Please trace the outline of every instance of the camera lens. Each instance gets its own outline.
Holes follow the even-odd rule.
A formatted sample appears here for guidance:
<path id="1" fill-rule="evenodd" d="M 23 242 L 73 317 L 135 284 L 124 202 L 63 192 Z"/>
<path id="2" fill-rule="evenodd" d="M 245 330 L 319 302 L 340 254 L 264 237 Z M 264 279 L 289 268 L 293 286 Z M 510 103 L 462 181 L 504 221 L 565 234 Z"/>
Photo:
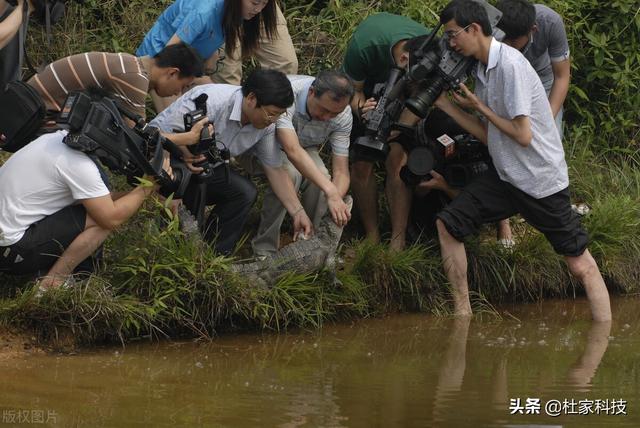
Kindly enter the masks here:
<path id="1" fill-rule="evenodd" d="M 428 86 L 414 97 L 407 100 L 405 104 L 410 111 L 421 118 L 425 118 L 428 114 L 432 105 L 444 89 L 446 82 L 440 76 L 431 82 Z"/>
<path id="2" fill-rule="evenodd" d="M 417 147 L 411 151 L 408 157 L 407 166 L 411 173 L 420 177 L 428 175 L 435 165 L 435 159 L 430 149 L 426 147 Z"/>

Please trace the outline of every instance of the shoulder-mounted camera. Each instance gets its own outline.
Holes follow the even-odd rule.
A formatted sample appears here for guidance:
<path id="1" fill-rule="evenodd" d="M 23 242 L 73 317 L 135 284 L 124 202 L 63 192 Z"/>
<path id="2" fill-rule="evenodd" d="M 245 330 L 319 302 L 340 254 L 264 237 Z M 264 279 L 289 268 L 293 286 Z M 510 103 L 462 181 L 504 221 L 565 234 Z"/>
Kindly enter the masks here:
<path id="1" fill-rule="evenodd" d="M 437 33 L 442 25 L 440 24 L 431 32 L 417 48 L 409 52 L 409 64 L 407 70 L 393 68 L 378 100 L 376 107 L 369 117 L 365 134 L 354 142 L 354 149 L 369 159 L 384 160 L 389 152 L 387 140 L 392 129 L 407 130 L 397 122 L 404 106 L 419 117 L 424 118 L 428 115 L 434 102 L 443 91 L 457 87 L 470 73 L 477 61 L 471 57 L 465 57 L 451 49 L 446 39 L 437 37 Z M 503 13 L 483 0 L 473 0 L 482 4 L 486 9 L 494 36 L 500 41 L 504 34 L 496 27 Z M 414 87 L 413 95 L 405 99 L 404 94 L 407 87 Z"/>
<path id="2" fill-rule="evenodd" d="M 59 127 L 68 129 L 69 133 L 63 141 L 71 148 L 78 150 L 99 161 L 114 173 L 126 176 L 129 182 L 133 183 L 135 178 L 147 175 L 155 177 L 161 187 L 161 193 L 165 195 L 173 193 L 179 198 L 186 188 L 190 174 L 186 168 L 173 168 L 174 178 L 171 178 L 163 168 L 164 156 L 163 147 L 172 152 L 176 150 L 175 146 L 161 135 L 157 128 L 147 126 L 143 118 L 131 114 L 126 110 L 118 107 L 112 99 L 106 97 L 95 99 L 83 92 L 71 92 L 67 98 L 57 120 Z M 123 114 L 136 123 L 133 128 L 127 125 L 121 115 Z"/>

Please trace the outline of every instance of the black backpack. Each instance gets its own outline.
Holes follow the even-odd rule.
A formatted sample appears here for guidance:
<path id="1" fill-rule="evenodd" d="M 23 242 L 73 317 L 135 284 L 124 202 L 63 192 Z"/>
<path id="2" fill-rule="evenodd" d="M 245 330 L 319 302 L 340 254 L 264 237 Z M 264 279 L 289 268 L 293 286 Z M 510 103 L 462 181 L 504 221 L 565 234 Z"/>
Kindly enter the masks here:
<path id="1" fill-rule="evenodd" d="M 40 128 L 45 117 L 46 109 L 41 97 L 36 90 L 24 82 L 18 81 L 14 81 L 6 84 L 0 93 L 0 134 L 4 135 L 4 139 L 0 139 L 0 150 L 13 153 L 32 141 L 33 138 Z"/>

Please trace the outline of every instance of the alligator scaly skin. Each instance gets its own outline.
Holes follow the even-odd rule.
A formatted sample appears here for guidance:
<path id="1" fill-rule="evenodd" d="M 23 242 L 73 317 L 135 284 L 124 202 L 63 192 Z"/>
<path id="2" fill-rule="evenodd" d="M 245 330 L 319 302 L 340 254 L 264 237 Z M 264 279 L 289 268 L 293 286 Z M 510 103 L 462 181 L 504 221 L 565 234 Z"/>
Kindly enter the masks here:
<path id="1" fill-rule="evenodd" d="M 268 256 L 262 260 L 245 263 L 235 263 L 231 265 L 231 270 L 244 277 L 249 283 L 254 282 L 262 286 L 273 286 L 279 277 L 286 273 L 292 273 L 301 274 L 314 272 L 325 269 L 333 273 L 335 281 L 335 263 L 336 253 L 341 237 L 343 228 L 338 226 L 333 222 L 329 212 L 323 218 L 314 235 L 308 239 L 300 239 L 285 246 L 273 255 Z M 351 196 L 345 196 L 345 202 L 351 211 L 353 203 Z"/>

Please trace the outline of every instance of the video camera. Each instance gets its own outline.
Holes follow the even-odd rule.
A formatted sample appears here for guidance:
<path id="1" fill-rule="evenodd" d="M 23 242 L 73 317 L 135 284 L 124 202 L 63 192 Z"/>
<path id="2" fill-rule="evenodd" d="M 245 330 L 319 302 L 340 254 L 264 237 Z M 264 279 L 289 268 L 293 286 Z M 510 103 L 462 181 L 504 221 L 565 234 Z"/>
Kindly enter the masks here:
<path id="1" fill-rule="evenodd" d="M 216 144 L 215 132 L 211 133 L 208 126 L 204 126 L 201 132 L 199 142 L 193 145 L 188 146 L 189 151 L 194 155 L 205 155 L 205 160 L 193 165 L 203 168 L 203 172 L 198 175 L 199 180 L 204 181 L 213 175 L 214 169 L 222 165 L 226 167 L 225 171 L 228 181 L 228 166 L 230 158 L 230 152 L 227 148 L 219 149 Z M 193 100 L 196 108 L 192 111 L 183 114 L 184 130 L 186 132 L 190 131 L 195 123 L 207 117 L 207 106 L 208 94 L 202 93 Z"/>
<path id="2" fill-rule="evenodd" d="M 56 122 L 60 127 L 68 129 L 69 133 L 63 140 L 69 147 L 78 150 L 99 161 L 113 172 L 127 177 L 129 183 L 134 183 L 134 178 L 149 175 L 156 178 L 161 187 L 160 193 L 166 196 L 172 193 L 179 198 L 184 192 L 189 181 L 190 174 L 186 167 L 173 167 L 174 179 L 162 168 L 164 159 L 163 148 L 179 154 L 175 145 L 161 135 L 157 128 L 148 126 L 142 117 L 130 114 L 127 110 L 118 107 L 112 99 L 105 97 L 95 100 L 84 92 L 72 92 L 68 96 Z M 122 113 L 136 123 L 132 129 L 123 121 Z"/>
<path id="3" fill-rule="evenodd" d="M 486 146 L 458 126 L 452 119 L 441 113 L 444 117 L 439 117 L 438 111 L 434 110 L 427 120 L 421 121 L 416 128 L 415 147 L 411 150 L 406 165 L 400 170 L 400 177 L 407 186 L 413 187 L 421 182 L 432 179 L 430 172 L 434 170 L 442 175 L 450 186 L 460 188 L 471 182 L 472 178 L 488 170 L 491 160 Z M 438 121 L 436 127 L 431 125 Z"/>
<path id="4" fill-rule="evenodd" d="M 204 221 L 205 209 L 206 210 L 209 179 L 213 176 L 215 169 L 224 165 L 225 178 L 227 183 L 229 182 L 229 168 L 230 152 L 221 141 L 220 143 L 224 148 L 218 148 L 215 133 L 210 132 L 209 126 L 204 126 L 201 130 L 199 142 L 193 145 L 188 146 L 191 153 L 196 156 L 203 154 L 206 159 L 193 165 L 204 169 L 200 174 L 195 175 L 198 185 L 197 189 L 193 197 L 194 202 L 193 206 L 189 207 L 197 222 L 202 233 L 204 234 L 206 225 Z M 195 109 L 186 113 L 183 115 L 184 131 L 190 131 L 197 122 L 207 118 L 207 104 L 208 96 L 205 92 L 194 99 Z"/>
<path id="5" fill-rule="evenodd" d="M 444 37 L 435 42 L 439 56 L 435 54 L 433 37 L 441 24 L 431 33 L 429 38 L 415 51 L 410 53 L 410 58 L 415 58 L 418 63 L 410 65 L 407 75 L 408 79 L 415 81 L 422 81 L 426 83 L 421 91 L 417 92 L 414 96 L 406 101 L 405 105 L 413 113 L 422 118 L 426 117 L 431 107 L 442 91 L 457 88 L 468 76 L 477 61 L 471 57 L 466 57 L 456 52 L 450 48 L 448 39 Z M 493 6 L 481 0 L 474 0 L 479 2 L 485 7 L 493 33 L 494 37 L 501 41 L 504 35 L 497 25 L 503 13 Z"/>
<path id="6" fill-rule="evenodd" d="M 406 134 L 411 134 L 411 130 L 397 122 L 404 106 L 420 118 L 426 117 L 435 101 L 444 90 L 455 88 L 468 76 L 477 61 L 472 57 L 465 57 L 451 49 L 446 38 L 438 38 L 436 35 L 442 25 L 440 23 L 425 39 L 419 47 L 411 52 L 407 71 L 396 68 L 392 70 L 379 98 L 376 107 L 370 115 L 364 136 L 358 138 L 354 143 L 355 149 L 368 158 L 383 160 L 389 152 L 387 140 L 392 129 L 399 129 Z M 500 40 L 504 34 L 496 27 L 503 13 L 483 0 L 473 0 L 482 4 L 486 9 L 494 36 Z M 407 88 L 412 86 L 420 88 L 404 103 L 402 99 Z"/>

